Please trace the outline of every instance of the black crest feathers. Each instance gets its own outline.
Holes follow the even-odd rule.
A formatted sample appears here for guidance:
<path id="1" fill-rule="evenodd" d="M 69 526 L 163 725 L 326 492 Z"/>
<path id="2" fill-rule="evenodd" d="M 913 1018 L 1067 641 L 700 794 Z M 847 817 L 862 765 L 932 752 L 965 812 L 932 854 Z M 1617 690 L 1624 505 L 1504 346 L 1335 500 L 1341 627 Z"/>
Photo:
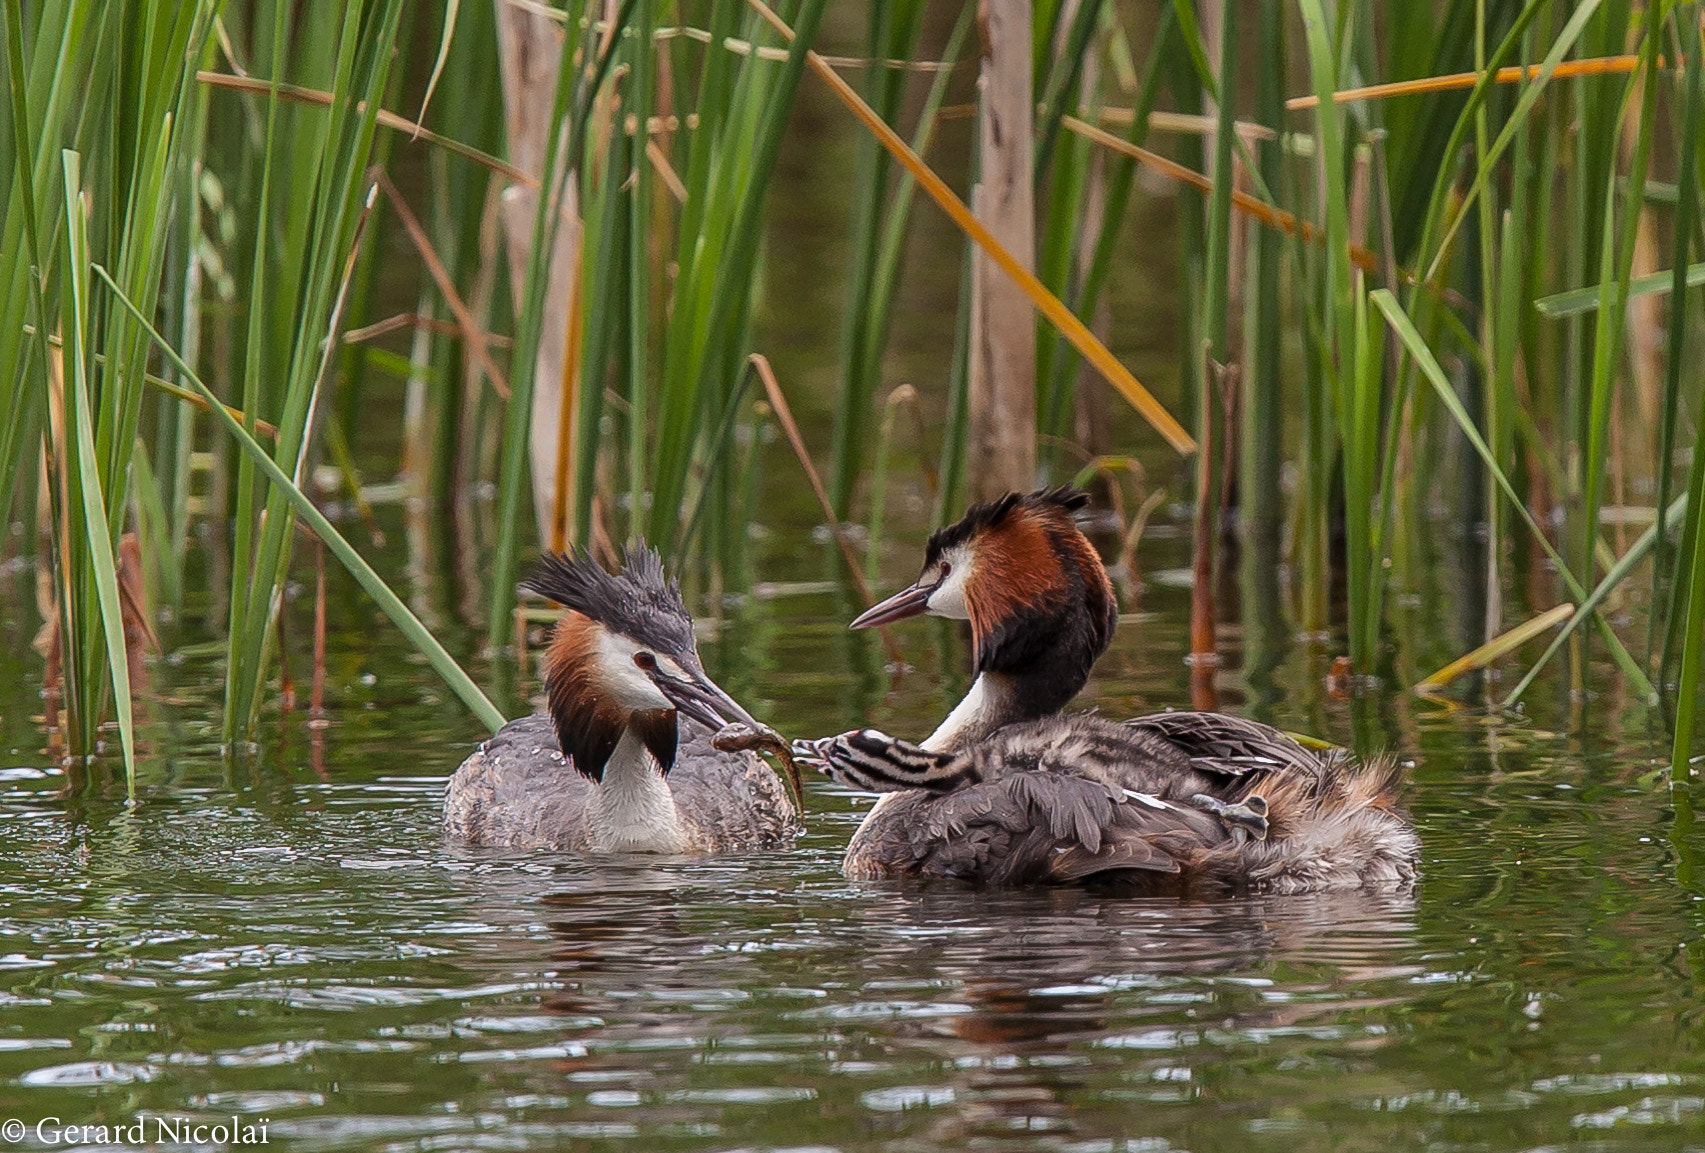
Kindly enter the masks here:
<path id="1" fill-rule="evenodd" d="M 1088 504 L 1090 495 L 1084 490 L 1068 485 L 1026 493 L 1009 492 L 993 501 L 972 506 L 961 519 L 936 531 L 929 539 L 926 548 L 925 568 L 936 563 L 944 552 L 1002 524 L 1016 511 L 1027 510 L 1038 512 L 1056 511 L 1068 517 Z"/>
<path id="2" fill-rule="evenodd" d="M 610 574 L 586 552 L 578 548 L 567 554 L 543 553 L 524 586 L 621 634 L 665 653 L 676 654 L 693 651 L 695 645 L 692 620 L 685 608 L 677 582 L 666 577 L 660 555 L 641 541 L 623 549 L 623 569 Z"/>

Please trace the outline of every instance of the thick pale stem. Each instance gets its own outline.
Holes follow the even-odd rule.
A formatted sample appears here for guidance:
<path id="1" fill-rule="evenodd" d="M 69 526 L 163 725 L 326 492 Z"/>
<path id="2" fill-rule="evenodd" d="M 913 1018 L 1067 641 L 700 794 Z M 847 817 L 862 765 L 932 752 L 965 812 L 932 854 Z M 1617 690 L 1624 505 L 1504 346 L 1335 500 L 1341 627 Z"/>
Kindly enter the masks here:
<path id="1" fill-rule="evenodd" d="M 968 469 L 974 496 L 984 500 L 1031 487 L 1035 478 L 1035 327 L 1032 307 L 1023 290 L 980 250 L 976 254 L 973 334 L 968 394 L 970 414 Z M 1034 269 L 1033 124 L 1031 6 L 1028 0 L 982 0 L 979 14 L 983 43 L 981 87 L 981 181 L 974 198 L 975 213 L 988 230 L 1028 270 Z"/>
<path id="2" fill-rule="evenodd" d="M 550 258 L 548 286 L 535 364 L 530 441 L 533 489 L 541 542 L 560 548 L 572 534 L 573 468 L 561 459 L 573 449 L 576 389 L 572 321 L 577 309 L 574 297 L 581 236 L 576 184 L 571 179 L 566 186 Z M 500 61 L 511 155 L 521 171 L 540 178 L 546 156 L 563 34 L 558 24 L 517 4 L 498 5 Z M 541 181 L 531 185 L 514 184 L 502 193 L 503 215 L 516 308 L 521 309 Z"/>

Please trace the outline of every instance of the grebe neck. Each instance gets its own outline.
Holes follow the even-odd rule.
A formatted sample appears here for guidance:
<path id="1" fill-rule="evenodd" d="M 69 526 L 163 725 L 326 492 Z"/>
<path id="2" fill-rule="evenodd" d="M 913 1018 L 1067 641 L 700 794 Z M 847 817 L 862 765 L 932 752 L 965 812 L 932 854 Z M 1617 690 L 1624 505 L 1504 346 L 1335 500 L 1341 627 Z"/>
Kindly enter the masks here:
<path id="1" fill-rule="evenodd" d="M 679 853 L 688 851 L 688 839 L 671 791 L 658 762 L 632 727 L 624 730 L 603 771 L 601 782 L 595 786 L 584 813 L 588 839 L 593 851 Z"/>
<path id="2" fill-rule="evenodd" d="M 984 672 L 978 675 L 966 695 L 931 735 L 922 742 L 922 747 L 932 751 L 950 751 L 979 741 L 1005 725 L 1029 718 L 1015 704 L 1011 678 L 999 673 Z"/>
<path id="3" fill-rule="evenodd" d="M 980 741 L 1006 725 L 1043 718 L 1060 712 L 1087 682 L 1088 665 L 1093 662 L 1094 654 L 1075 654 L 1056 650 L 1024 662 L 1019 668 L 1001 670 L 989 669 L 979 673 L 967 694 L 922 745 L 932 751 L 949 751 Z"/>

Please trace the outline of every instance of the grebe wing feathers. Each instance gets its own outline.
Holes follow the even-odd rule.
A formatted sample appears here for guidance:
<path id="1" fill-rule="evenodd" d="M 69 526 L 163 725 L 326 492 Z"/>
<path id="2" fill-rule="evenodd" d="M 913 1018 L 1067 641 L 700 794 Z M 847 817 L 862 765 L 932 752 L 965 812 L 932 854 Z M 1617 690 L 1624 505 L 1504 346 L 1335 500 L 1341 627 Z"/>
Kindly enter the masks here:
<path id="1" fill-rule="evenodd" d="M 472 753 L 448 782 L 444 810 L 444 830 L 451 840 L 470 845 L 558 850 L 585 849 L 584 810 L 594 786 L 560 750 L 555 726 L 547 714 L 534 714 L 509 722 Z"/>
<path id="2" fill-rule="evenodd" d="M 789 846 L 803 829 L 785 783 L 755 753 L 718 751 L 712 744 L 713 730 L 684 716 L 679 718 L 679 743 L 676 762 L 667 779 L 682 821 L 696 839 L 715 852 L 738 852 Z"/>
<path id="3" fill-rule="evenodd" d="M 873 729 L 857 730 L 818 740 L 796 742 L 797 755 L 820 764 L 836 781 L 867 792 L 894 793 L 920 789 L 939 796 L 1013 777 L 1033 778 L 1031 784 L 1014 787 L 1071 790 L 1077 781 L 1090 782 L 1116 801 L 1131 799 L 1162 811 L 1197 794 L 1218 794 L 1239 801 L 1248 784 L 1241 769 L 1228 783 L 1224 769 L 1195 763 L 1191 749 L 1154 731 L 1084 715 L 1052 717 L 1009 725 L 957 751 L 930 750 Z"/>
<path id="4" fill-rule="evenodd" d="M 942 794 L 917 789 L 891 794 L 859 830 L 847 852 L 847 875 L 862 879 L 907 875 L 948 877 L 999 887 L 1075 881 L 1102 874 L 1133 870 L 1153 874 L 1179 874 L 1191 846 L 1226 840 L 1227 833 L 1211 815 L 1176 807 L 1157 810 L 1118 795 L 1098 781 L 1032 769 L 964 786 Z"/>
<path id="5" fill-rule="evenodd" d="M 1125 728 L 1157 737 L 1186 759 L 1191 768 L 1237 779 L 1252 773 L 1298 772 L 1318 780 L 1323 768 L 1321 755 L 1304 747 L 1295 738 L 1266 724 L 1216 712 L 1164 712 L 1125 720 Z"/>
<path id="6" fill-rule="evenodd" d="M 888 794 L 861 826 L 848 849 L 844 870 L 855 879 L 928 874 L 1002 886 L 1070 881 L 1126 873 L 1149 889 L 1256 886 L 1282 892 L 1412 882 L 1419 849 L 1412 830 L 1394 807 L 1402 772 L 1389 760 L 1358 768 L 1342 758 L 1316 760 L 1296 741 L 1266 726 L 1211 714 L 1164 714 L 1125 725 L 1085 716 L 1049 718 L 1010 726 L 959 752 L 933 752 L 869 729 L 804 744 L 837 780 Z"/>

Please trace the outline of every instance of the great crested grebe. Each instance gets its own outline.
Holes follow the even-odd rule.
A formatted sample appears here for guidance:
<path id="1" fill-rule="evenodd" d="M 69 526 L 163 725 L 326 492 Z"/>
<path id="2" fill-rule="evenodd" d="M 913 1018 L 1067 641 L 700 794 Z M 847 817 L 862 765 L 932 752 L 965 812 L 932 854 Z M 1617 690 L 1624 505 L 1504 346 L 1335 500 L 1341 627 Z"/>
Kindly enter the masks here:
<path id="1" fill-rule="evenodd" d="M 1098 875 L 1150 890 L 1291 892 L 1405 885 L 1416 877 L 1419 841 L 1397 802 L 1402 775 L 1392 760 L 1361 766 L 1340 751 L 1316 752 L 1269 725 L 1218 714 L 1174 711 L 1117 723 L 1088 714 L 1055 715 L 1087 682 L 1090 668 L 1109 644 L 1117 614 L 1110 581 L 1093 547 L 1071 518 L 1088 496 L 1062 488 L 1001 497 L 931 536 L 919 581 L 858 617 L 851 627 L 867 627 L 925 613 L 971 622 L 976 680 L 965 698 L 921 746 L 867 728 L 795 746 L 841 783 L 883 795 L 849 844 L 843 867 L 849 877 L 947 876 L 995 886 L 1068 882 Z"/>
<path id="2" fill-rule="evenodd" d="M 609 574 L 586 554 L 544 555 L 527 585 L 565 607 L 546 659 L 548 711 L 511 722 L 479 747 L 450 778 L 443 820 L 448 838 L 469 844 L 582 851 L 693 854 L 757 850 L 790 845 L 802 826 L 781 780 L 751 752 L 729 753 L 712 748 L 711 737 L 727 721 L 762 727 L 705 674 L 697 653 L 692 622 L 675 583 L 666 579 L 659 555 L 642 545 L 625 549 L 623 571 Z"/>

